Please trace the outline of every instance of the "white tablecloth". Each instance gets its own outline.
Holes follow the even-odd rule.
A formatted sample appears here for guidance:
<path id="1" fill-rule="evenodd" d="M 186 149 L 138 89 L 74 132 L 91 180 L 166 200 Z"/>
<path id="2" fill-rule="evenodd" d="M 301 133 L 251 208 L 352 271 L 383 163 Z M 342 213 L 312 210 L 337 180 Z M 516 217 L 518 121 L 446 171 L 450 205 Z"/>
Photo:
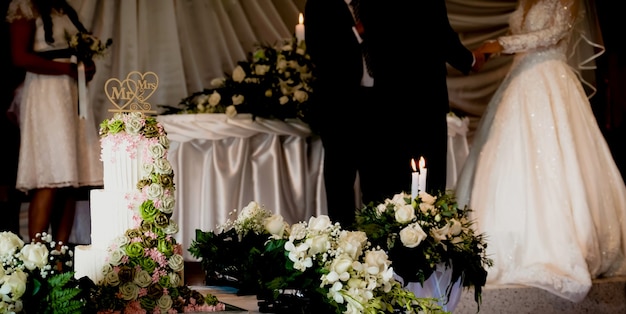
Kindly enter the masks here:
<path id="1" fill-rule="evenodd" d="M 232 119 L 222 114 L 191 114 L 187 115 L 158 115 L 157 120 L 163 125 L 171 142 L 168 158 L 173 167 L 176 192 L 176 207 L 172 218 L 180 225 L 176 240 L 183 245 L 185 261 L 197 261 L 187 250 L 195 238 L 195 230 L 209 231 L 228 220 L 230 211 L 244 207 L 252 200 L 281 215 L 291 224 L 325 213 L 326 209 L 325 191 L 323 184 L 323 148 L 319 138 L 311 136 L 309 126 L 297 120 L 286 122 L 257 118 L 254 122 L 249 115 L 238 115 Z"/>

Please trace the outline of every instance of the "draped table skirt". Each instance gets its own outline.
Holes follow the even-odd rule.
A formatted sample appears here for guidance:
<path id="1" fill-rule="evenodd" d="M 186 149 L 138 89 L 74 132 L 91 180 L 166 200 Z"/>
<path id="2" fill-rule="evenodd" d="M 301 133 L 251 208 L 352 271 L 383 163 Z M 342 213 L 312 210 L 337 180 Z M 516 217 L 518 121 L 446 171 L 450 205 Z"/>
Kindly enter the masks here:
<path id="1" fill-rule="evenodd" d="M 250 115 L 240 114 L 231 119 L 223 114 L 183 114 L 158 116 L 157 120 L 164 126 L 170 140 L 168 158 L 173 167 L 176 192 L 176 206 L 172 217 L 179 227 L 176 239 L 183 247 L 185 261 L 197 261 L 187 250 L 195 238 L 195 229 L 206 231 L 215 230 L 218 225 L 225 223 L 234 209 L 240 210 L 254 200 L 268 209 L 283 216 L 288 223 L 293 224 L 305 220 L 314 215 L 325 214 L 326 208 L 325 192 L 323 184 L 323 149 L 320 139 L 312 135 L 308 125 L 298 120 L 284 122 L 259 118 L 252 120 Z"/>

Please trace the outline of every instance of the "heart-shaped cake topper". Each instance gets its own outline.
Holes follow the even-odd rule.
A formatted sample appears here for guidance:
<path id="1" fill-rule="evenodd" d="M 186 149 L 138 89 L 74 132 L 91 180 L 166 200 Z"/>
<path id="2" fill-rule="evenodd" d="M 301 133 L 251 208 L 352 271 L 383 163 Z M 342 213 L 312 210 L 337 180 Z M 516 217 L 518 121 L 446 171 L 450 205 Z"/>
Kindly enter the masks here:
<path id="1" fill-rule="evenodd" d="M 106 96 L 115 108 L 109 110 L 109 112 L 132 112 L 137 111 L 147 113 L 157 113 L 151 109 L 151 104 L 146 101 L 154 94 L 158 86 L 158 76 L 153 72 L 149 72 L 141 73 L 137 71 L 131 71 L 123 81 L 116 78 L 111 78 L 107 80 L 104 87 Z"/>

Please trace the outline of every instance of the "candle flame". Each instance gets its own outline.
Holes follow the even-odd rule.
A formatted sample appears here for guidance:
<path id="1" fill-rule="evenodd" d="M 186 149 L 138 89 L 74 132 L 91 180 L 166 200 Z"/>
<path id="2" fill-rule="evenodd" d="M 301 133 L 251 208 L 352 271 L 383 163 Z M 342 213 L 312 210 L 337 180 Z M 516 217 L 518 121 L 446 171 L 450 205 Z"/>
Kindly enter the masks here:
<path id="1" fill-rule="evenodd" d="M 299 24 L 303 24 L 304 18 L 303 19 L 303 15 L 301 12 L 299 15 Z"/>
<path id="2" fill-rule="evenodd" d="M 415 160 L 412 158 L 411 161 L 411 166 L 413 170 L 413 172 L 416 172 L 417 171 L 416 166 Z"/>
<path id="3" fill-rule="evenodd" d="M 424 169 L 425 167 L 425 159 L 422 157 L 424 156 L 420 157 L 419 162 L 419 167 L 420 169 Z"/>

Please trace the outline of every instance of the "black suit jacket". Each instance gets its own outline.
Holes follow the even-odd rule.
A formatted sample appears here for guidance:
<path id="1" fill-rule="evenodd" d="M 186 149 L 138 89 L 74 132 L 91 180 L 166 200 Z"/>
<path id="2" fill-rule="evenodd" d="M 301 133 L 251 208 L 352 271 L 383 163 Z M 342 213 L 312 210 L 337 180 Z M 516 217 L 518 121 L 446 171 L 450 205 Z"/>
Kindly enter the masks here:
<path id="1" fill-rule="evenodd" d="M 354 20 L 350 11 L 344 0 L 307 0 L 304 13 L 305 35 L 307 50 L 315 66 L 316 81 L 314 88 L 317 109 L 321 112 L 330 112 L 345 109 L 345 113 L 349 112 L 346 104 L 358 90 L 363 72 L 361 49 L 353 32 Z M 342 102 L 345 106 L 338 106 Z"/>

